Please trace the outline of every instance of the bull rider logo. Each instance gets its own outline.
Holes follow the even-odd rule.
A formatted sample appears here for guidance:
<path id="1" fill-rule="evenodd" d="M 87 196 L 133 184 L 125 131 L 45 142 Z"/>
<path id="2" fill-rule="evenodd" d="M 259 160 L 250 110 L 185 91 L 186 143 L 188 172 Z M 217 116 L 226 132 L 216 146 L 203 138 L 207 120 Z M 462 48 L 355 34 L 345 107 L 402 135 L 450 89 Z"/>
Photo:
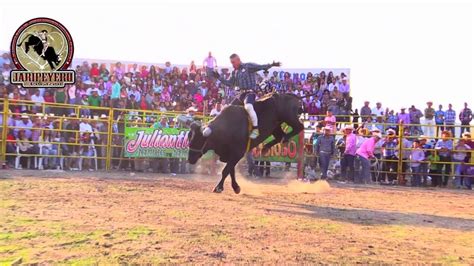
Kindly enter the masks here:
<path id="1" fill-rule="evenodd" d="M 10 49 L 12 58 L 17 69 L 11 71 L 10 80 L 11 83 L 21 85 L 28 88 L 43 87 L 63 87 L 67 84 L 74 84 L 76 75 L 74 71 L 67 69 L 72 61 L 74 49 L 72 37 L 66 28 L 60 23 L 52 19 L 43 17 L 29 20 L 19 27 L 13 36 Z"/>

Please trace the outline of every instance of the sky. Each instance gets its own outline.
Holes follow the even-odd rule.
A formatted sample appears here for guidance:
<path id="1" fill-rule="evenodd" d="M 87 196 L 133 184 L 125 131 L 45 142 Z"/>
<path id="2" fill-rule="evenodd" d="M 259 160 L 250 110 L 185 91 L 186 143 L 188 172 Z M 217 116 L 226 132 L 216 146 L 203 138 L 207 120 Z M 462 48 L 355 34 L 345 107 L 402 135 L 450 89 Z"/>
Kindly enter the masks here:
<path id="1" fill-rule="evenodd" d="M 17 28 L 25 21 L 35 17 L 49 17 L 59 21 L 68 28 L 74 40 L 75 57 L 161 63 L 168 61 L 177 64 L 188 64 L 193 59 L 200 65 L 208 51 L 212 51 L 220 66 L 228 66 L 228 56 L 232 53 L 238 53 L 243 61 L 266 63 L 274 60 L 281 61 L 286 68 L 351 68 L 351 93 L 354 99 L 354 108 L 361 107 L 364 100 L 370 100 L 373 106 L 378 100 L 386 107 L 396 109 L 414 104 L 423 109 L 428 100 L 433 101 L 435 105 L 452 103 L 458 112 L 465 101 L 474 106 L 473 36 L 474 26 L 474 5 L 469 1 L 402 1 L 398 2 L 380 1 L 305 1 L 216 1 L 212 2 L 186 1 L 149 2 L 141 1 L 41 1 L 1 0 L 0 11 L 0 50 L 8 50 L 12 36 Z"/>

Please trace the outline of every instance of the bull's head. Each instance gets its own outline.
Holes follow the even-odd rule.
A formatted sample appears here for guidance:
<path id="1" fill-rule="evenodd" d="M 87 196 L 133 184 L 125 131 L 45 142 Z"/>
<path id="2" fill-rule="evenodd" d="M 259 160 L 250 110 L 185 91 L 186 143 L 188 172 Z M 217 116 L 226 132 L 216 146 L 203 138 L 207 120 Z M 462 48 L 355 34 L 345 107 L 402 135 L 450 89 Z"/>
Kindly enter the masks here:
<path id="1" fill-rule="evenodd" d="M 211 129 L 207 127 L 204 130 L 199 123 L 195 122 L 191 124 L 190 131 L 188 135 L 189 139 L 189 144 L 188 161 L 190 164 L 194 164 L 201 158 L 203 154 L 207 152 L 208 149 L 206 148 L 208 136 L 211 134 Z"/>

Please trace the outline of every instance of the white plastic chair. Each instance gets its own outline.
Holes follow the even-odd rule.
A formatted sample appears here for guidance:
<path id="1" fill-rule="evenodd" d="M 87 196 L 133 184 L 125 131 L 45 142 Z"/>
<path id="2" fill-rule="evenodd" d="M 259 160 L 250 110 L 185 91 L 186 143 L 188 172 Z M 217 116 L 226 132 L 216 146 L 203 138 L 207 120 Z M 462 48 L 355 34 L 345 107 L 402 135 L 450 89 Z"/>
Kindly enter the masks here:
<path id="1" fill-rule="evenodd" d="M 34 156 L 34 167 L 36 170 L 37 166 L 37 155 L 33 155 L 25 154 L 20 153 L 20 149 L 18 145 L 17 144 L 16 151 L 17 155 L 15 159 L 15 169 L 22 169 L 22 166 L 20 165 L 21 157 L 26 157 L 28 158 L 27 163 L 27 167 L 29 170 L 31 164 L 30 157 Z"/>

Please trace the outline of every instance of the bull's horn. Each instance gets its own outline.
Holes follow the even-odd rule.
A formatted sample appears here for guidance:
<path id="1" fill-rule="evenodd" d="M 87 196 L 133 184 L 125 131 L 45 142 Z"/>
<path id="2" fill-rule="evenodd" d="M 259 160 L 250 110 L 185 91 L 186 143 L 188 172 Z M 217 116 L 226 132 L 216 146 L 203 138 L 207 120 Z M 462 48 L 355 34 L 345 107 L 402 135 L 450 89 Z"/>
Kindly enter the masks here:
<path id="1" fill-rule="evenodd" d="M 212 129 L 209 127 L 205 127 L 202 131 L 203 136 L 206 137 L 210 136 L 212 132 Z"/>

